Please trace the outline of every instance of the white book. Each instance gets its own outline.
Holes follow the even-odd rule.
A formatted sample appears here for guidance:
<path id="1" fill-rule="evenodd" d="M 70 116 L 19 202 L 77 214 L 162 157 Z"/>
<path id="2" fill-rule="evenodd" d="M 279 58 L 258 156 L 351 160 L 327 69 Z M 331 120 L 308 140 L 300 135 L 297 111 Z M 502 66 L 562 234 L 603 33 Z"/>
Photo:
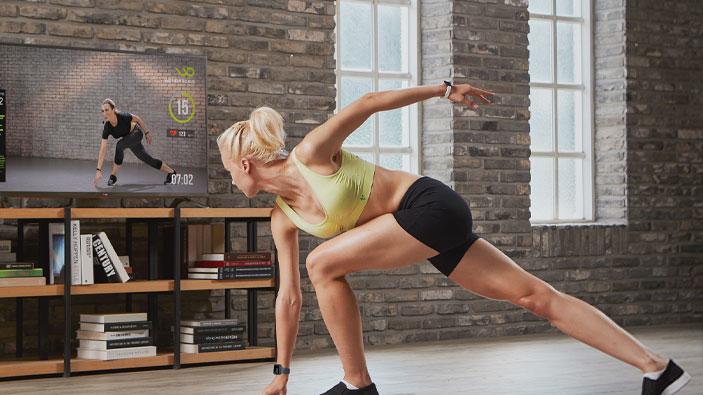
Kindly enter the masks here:
<path id="1" fill-rule="evenodd" d="M 147 321 L 147 313 L 126 313 L 122 314 L 80 314 L 80 322 L 93 323 L 113 323 L 128 322 Z"/>
<path id="2" fill-rule="evenodd" d="M 129 348 L 149 346 L 153 345 L 152 339 L 148 338 L 134 338 L 130 339 L 102 340 L 87 340 L 83 339 L 79 340 L 79 349 L 88 350 L 109 350 L 125 348 Z"/>
<path id="3" fill-rule="evenodd" d="M 80 330 L 86 331 L 101 332 L 133 331 L 149 329 L 152 329 L 152 325 L 150 321 L 141 321 L 137 322 L 108 323 L 103 324 L 99 323 L 94 323 L 80 322 Z"/>
<path id="4" fill-rule="evenodd" d="M 149 330 L 128 331 L 112 332 L 100 332 L 81 330 L 76 330 L 76 338 L 80 340 L 114 340 L 125 339 L 140 338 L 149 337 Z"/>
<path id="5" fill-rule="evenodd" d="M 70 247 L 71 269 L 71 285 L 81 285 L 82 283 L 81 247 L 80 228 L 80 222 L 77 220 L 72 220 L 70 226 Z"/>
<path id="6" fill-rule="evenodd" d="M 208 254 L 201 254 L 200 256 L 200 260 L 203 261 L 224 261 L 224 253 L 210 253 Z"/>
<path id="7" fill-rule="evenodd" d="M 125 282 L 129 281 L 129 277 L 123 265 L 104 231 L 97 234 L 93 235 L 93 240 L 94 256 L 95 256 L 105 272 L 110 282 Z"/>
<path id="8" fill-rule="evenodd" d="M 82 234 L 81 237 L 81 284 L 86 285 L 94 284 L 93 259 L 92 234 Z"/>
<path id="9" fill-rule="evenodd" d="M 125 256 L 119 256 L 119 258 L 122 263 L 124 267 L 129 267 L 130 265 L 129 256 L 127 255 L 123 255 Z"/>
<path id="10" fill-rule="evenodd" d="M 188 274 L 188 278 L 191 279 L 215 279 L 215 280 L 219 279 L 217 273 L 211 274 L 213 273 L 195 273 L 189 272 Z"/>
<path id="11" fill-rule="evenodd" d="M 108 360 L 134 358 L 156 356 L 156 346 L 145 346 L 141 347 L 135 347 L 106 350 L 90 350 L 78 348 L 77 351 L 79 359 L 85 359 Z"/>
<path id="12" fill-rule="evenodd" d="M 214 334 L 197 335 L 180 333 L 180 339 L 181 343 L 193 344 L 198 343 L 202 341 L 210 343 L 220 343 L 238 341 L 243 341 L 243 332 L 241 333 Z"/>
<path id="13" fill-rule="evenodd" d="M 239 319 L 207 319 L 205 320 L 181 320 L 181 326 L 190 327 L 201 327 L 224 326 L 230 326 L 239 325 Z"/>

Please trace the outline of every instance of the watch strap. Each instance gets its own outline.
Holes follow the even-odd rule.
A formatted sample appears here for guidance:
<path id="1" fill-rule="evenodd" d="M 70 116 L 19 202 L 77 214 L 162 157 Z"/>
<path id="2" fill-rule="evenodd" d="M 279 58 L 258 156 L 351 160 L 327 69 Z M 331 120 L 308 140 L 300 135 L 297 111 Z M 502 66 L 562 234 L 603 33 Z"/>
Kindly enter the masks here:
<path id="1" fill-rule="evenodd" d="M 446 88 L 443 98 L 448 98 L 449 95 L 451 91 L 452 85 L 451 81 L 445 80 L 443 82 L 446 86 Z"/>

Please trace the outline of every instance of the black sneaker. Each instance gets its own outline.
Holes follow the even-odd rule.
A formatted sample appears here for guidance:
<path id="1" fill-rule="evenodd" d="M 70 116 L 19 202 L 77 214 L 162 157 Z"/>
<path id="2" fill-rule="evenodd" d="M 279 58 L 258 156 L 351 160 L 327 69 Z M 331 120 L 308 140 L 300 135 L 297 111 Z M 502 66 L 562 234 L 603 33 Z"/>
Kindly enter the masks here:
<path id="1" fill-rule="evenodd" d="M 372 383 L 368 386 L 359 389 L 353 390 L 347 388 L 343 382 L 339 382 L 339 383 L 321 395 L 379 395 L 379 394 L 374 383 Z"/>
<path id="2" fill-rule="evenodd" d="M 114 175 L 110 175 L 109 179 L 107 183 L 108 186 L 113 186 L 117 181 L 117 177 Z"/>
<path id="3" fill-rule="evenodd" d="M 688 383 L 691 378 L 689 374 L 684 371 L 675 363 L 670 359 L 665 370 L 656 381 L 646 377 L 643 378 L 642 395 L 670 395 L 676 393 Z"/>
<path id="4" fill-rule="evenodd" d="M 173 173 L 168 173 L 165 181 L 164 182 L 165 185 L 172 184 L 173 182 L 173 177 L 176 173 L 177 174 L 175 170 L 174 169 Z"/>

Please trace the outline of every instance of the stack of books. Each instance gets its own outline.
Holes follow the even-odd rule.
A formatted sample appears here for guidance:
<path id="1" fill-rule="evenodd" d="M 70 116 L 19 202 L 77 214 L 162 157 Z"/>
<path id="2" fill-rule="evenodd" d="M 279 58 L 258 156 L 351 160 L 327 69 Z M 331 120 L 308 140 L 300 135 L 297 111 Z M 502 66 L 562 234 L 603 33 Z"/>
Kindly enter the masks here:
<path id="1" fill-rule="evenodd" d="M 200 353 L 224 351 L 240 350 L 245 348 L 243 339 L 244 335 L 244 327 L 240 325 L 238 319 L 226 319 L 224 320 L 197 320 L 181 321 L 180 335 L 181 351 L 185 353 Z"/>
<path id="2" fill-rule="evenodd" d="M 200 260 L 196 261 L 193 267 L 188 268 L 188 279 L 262 279 L 273 278 L 274 272 L 272 256 L 271 252 L 228 252 L 223 254 L 204 254 L 200 256 Z"/>
<path id="3" fill-rule="evenodd" d="M 81 314 L 80 330 L 76 331 L 79 344 L 77 351 L 78 358 L 83 359 L 109 360 L 155 356 L 156 348 L 153 344 L 153 338 L 149 335 L 152 328 L 152 322 L 148 321 L 146 313 L 128 313 L 124 314 L 107 314 L 103 315 Z"/>
<path id="4" fill-rule="evenodd" d="M 43 276 L 43 270 L 40 268 L 35 268 L 34 263 L 30 262 L 16 262 L 16 253 L 11 251 L 11 240 L 0 240 L 0 287 L 17 286 L 25 286 L 46 285 L 46 280 Z"/>

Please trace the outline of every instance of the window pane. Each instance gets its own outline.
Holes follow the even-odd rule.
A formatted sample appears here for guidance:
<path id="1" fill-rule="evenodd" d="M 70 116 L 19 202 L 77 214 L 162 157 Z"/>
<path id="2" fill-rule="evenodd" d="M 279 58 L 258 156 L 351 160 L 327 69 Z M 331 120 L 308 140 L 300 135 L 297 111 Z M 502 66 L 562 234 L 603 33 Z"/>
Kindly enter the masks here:
<path id="1" fill-rule="evenodd" d="M 379 141 L 381 146 L 409 146 L 409 107 L 406 106 L 401 108 L 389 111 L 383 111 L 378 113 L 379 129 Z M 401 80 L 379 79 L 379 91 L 404 88 L 408 86 L 407 80 Z"/>
<path id="2" fill-rule="evenodd" d="M 567 16 L 576 17 L 580 16 L 581 0 L 558 0 L 556 5 L 557 9 L 557 15 L 562 16 Z M 535 0 L 530 0 L 531 2 Z"/>
<path id="3" fill-rule="evenodd" d="M 378 10 L 378 65 L 380 71 L 391 72 L 407 72 L 408 64 L 408 7 L 388 6 L 379 5 Z"/>
<path id="4" fill-rule="evenodd" d="M 371 4 L 364 4 L 342 1 L 340 5 L 340 15 L 338 19 L 341 28 L 340 39 L 341 67 L 344 69 L 354 69 L 371 70 L 372 64 L 372 37 L 373 33 L 372 22 Z"/>
<path id="5" fill-rule="evenodd" d="M 531 88 L 530 93 L 530 125 L 531 149 L 538 151 L 553 151 L 553 98 L 552 89 L 535 88 Z"/>
<path id="6" fill-rule="evenodd" d="M 557 111 L 558 115 L 557 119 L 558 139 L 559 151 L 582 151 L 582 92 L 574 90 L 557 90 Z"/>
<path id="7" fill-rule="evenodd" d="M 531 191 L 531 216 L 533 220 L 548 220 L 553 219 L 554 195 L 554 160 L 551 158 L 530 157 L 531 167 L 531 179 L 530 183 Z"/>
<path id="8" fill-rule="evenodd" d="M 581 28 L 579 24 L 561 22 L 557 22 L 557 74 L 559 83 L 581 83 Z"/>
<path id="9" fill-rule="evenodd" d="M 529 0 L 528 9 L 530 13 L 547 14 L 552 14 L 552 0 Z"/>
<path id="10" fill-rule="evenodd" d="M 560 158 L 558 162 L 559 163 L 558 174 L 559 219 L 583 219 L 583 186 L 582 165 L 583 161 L 580 159 Z"/>
<path id="11" fill-rule="evenodd" d="M 551 21 L 529 20 L 530 32 L 528 35 L 529 46 L 528 44 L 529 54 L 529 73 L 532 82 L 553 82 L 552 61 L 552 40 L 551 25 Z"/>
<path id="12" fill-rule="evenodd" d="M 341 76 L 341 108 L 346 106 L 364 94 L 372 91 L 373 87 L 371 78 L 352 77 Z M 347 138 L 344 143 L 346 145 L 357 145 L 370 146 L 372 143 L 372 134 L 374 117 L 369 117 L 366 121 Z"/>
<path id="13" fill-rule="evenodd" d="M 397 170 L 404 170 L 409 171 L 409 156 L 405 154 L 380 154 L 380 166 L 390 169 Z"/>

